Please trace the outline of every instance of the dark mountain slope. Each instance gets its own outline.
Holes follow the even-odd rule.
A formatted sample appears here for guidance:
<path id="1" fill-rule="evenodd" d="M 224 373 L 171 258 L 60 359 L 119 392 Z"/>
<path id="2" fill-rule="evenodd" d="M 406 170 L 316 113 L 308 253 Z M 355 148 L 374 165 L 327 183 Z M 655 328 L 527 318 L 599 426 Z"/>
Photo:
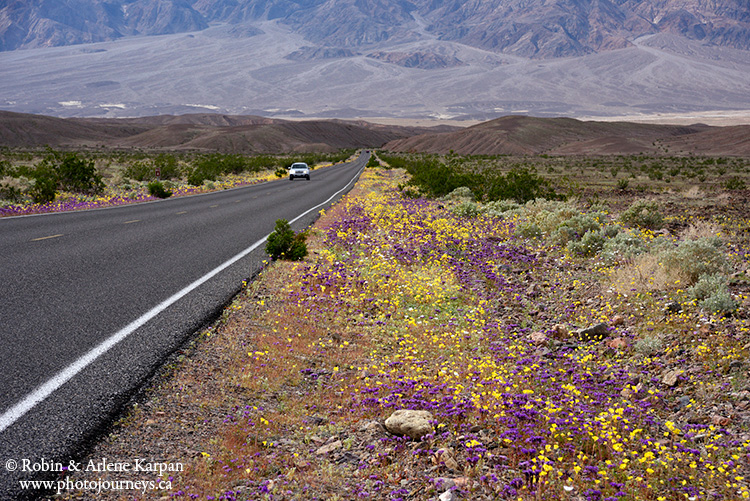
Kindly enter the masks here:
<path id="1" fill-rule="evenodd" d="M 627 154 L 656 151 L 655 142 L 665 138 L 693 136 L 706 130 L 706 126 L 683 126 L 643 124 L 619 122 L 586 122 L 568 118 L 537 118 L 522 116 L 508 116 L 454 132 L 415 136 L 387 143 L 383 148 L 398 152 L 419 152 L 445 154 L 453 151 L 458 154 L 538 154 L 542 153 L 563 154 Z"/>
<path id="2" fill-rule="evenodd" d="M 48 146 L 73 148 L 88 147 L 169 149 L 191 149 L 239 153 L 278 153 L 304 151 L 333 151 L 348 148 L 379 147 L 389 141 L 425 132 L 430 129 L 367 124 L 363 122 L 329 121 L 285 121 L 252 116 L 235 116 L 203 114 L 122 119 L 58 118 L 0 111 L 0 146 L 24 148 L 31 148 Z"/>

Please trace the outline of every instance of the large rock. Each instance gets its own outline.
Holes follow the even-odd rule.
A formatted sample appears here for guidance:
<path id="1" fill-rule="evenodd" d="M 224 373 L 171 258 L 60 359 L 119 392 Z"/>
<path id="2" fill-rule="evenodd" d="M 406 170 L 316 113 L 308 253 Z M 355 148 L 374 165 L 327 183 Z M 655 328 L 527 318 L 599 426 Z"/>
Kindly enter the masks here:
<path id="1" fill-rule="evenodd" d="M 417 440 L 428 434 L 433 432 L 433 427 L 430 421 L 434 419 L 432 413 L 422 410 L 415 410 L 401 409 L 394 412 L 385 422 L 385 428 L 391 433 L 397 435 L 405 435 Z"/>
<path id="2" fill-rule="evenodd" d="M 609 327 L 607 323 L 600 323 L 574 332 L 576 336 L 581 342 L 600 341 L 609 334 Z"/>

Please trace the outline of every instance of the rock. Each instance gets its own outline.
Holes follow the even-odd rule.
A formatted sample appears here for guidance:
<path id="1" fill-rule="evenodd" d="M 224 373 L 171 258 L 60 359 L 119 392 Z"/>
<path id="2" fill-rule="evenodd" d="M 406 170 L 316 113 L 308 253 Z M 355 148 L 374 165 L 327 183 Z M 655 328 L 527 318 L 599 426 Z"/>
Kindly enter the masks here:
<path id="1" fill-rule="evenodd" d="M 609 327 L 607 323 L 600 323 L 593 326 L 583 329 L 574 332 L 577 338 L 582 342 L 599 341 L 608 335 Z"/>
<path id="2" fill-rule="evenodd" d="M 435 486 L 439 489 L 452 489 L 456 484 L 452 479 L 444 477 L 438 477 L 433 479 Z"/>
<path id="3" fill-rule="evenodd" d="M 458 471 L 459 467 L 458 462 L 454 459 L 452 455 L 453 451 L 449 448 L 445 448 L 437 450 L 434 462 L 438 464 L 442 462 L 445 467 L 451 470 Z"/>
<path id="4" fill-rule="evenodd" d="M 627 347 L 627 343 L 623 338 L 618 336 L 607 342 L 607 346 L 610 348 L 615 349 L 623 349 Z"/>
<path id="5" fill-rule="evenodd" d="M 712 415 L 711 418 L 711 424 L 719 426 L 726 426 L 730 424 L 731 420 L 730 418 L 721 416 L 719 415 Z"/>
<path id="6" fill-rule="evenodd" d="M 552 329 L 552 336 L 556 339 L 564 340 L 568 338 L 569 331 L 566 327 L 561 324 L 555 324 Z"/>
<path id="7" fill-rule="evenodd" d="M 668 371 L 663 374 L 661 382 L 666 385 L 670 387 L 674 387 L 677 383 L 678 379 L 680 375 L 684 374 L 684 370 L 678 369 Z"/>
<path id="8" fill-rule="evenodd" d="M 417 440 L 428 434 L 433 432 L 433 427 L 430 421 L 434 419 L 432 413 L 422 410 L 417 410 L 401 409 L 394 412 L 385 422 L 385 428 L 391 433 L 397 435 L 406 435 L 413 439 Z"/>
<path id="9" fill-rule="evenodd" d="M 670 314 L 678 313 L 682 311 L 682 308 L 680 303 L 675 301 L 668 303 L 665 307 L 665 313 Z"/>
<path id="10" fill-rule="evenodd" d="M 686 408 L 691 402 L 691 397 L 689 396 L 681 396 L 677 401 L 677 406 L 682 409 L 682 408 Z"/>
<path id="11" fill-rule="evenodd" d="M 531 333 L 529 337 L 531 342 L 535 345 L 539 346 L 543 345 L 547 343 L 547 337 L 544 333 L 539 331 L 536 331 Z"/>
<path id="12" fill-rule="evenodd" d="M 316 450 L 316 455 L 325 455 L 330 453 L 336 450 L 341 448 L 343 444 L 339 439 L 335 441 L 330 443 L 323 446 Z"/>
<path id="13" fill-rule="evenodd" d="M 438 497 L 439 501 L 458 501 L 458 495 L 452 490 L 448 490 L 444 492 Z"/>
<path id="14" fill-rule="evenodd" d="M 360 427 L 360 431 L 369 432 L 374 432 L 376 433 L 385 431 L 383 425 L 377 421 L 373 420 L 365 423 Z"/>
<path id="15" fill-rule="evenodd" d="M 623 316 L 619 315 L 617 315 L 612 318 L 611 325 L 614 326 L 620 326 L 625 324 L 625 320 Z"/>

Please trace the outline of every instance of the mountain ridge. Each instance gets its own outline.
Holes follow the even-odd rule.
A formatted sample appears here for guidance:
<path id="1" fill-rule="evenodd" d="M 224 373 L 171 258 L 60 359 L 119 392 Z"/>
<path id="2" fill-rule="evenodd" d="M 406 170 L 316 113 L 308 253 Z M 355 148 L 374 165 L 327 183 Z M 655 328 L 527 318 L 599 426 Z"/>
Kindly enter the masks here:
<path id="1" fill-rule="evenodd" d="M 431 37 L 500 53 L 539 59 L 577 56 L 627 47 L 638 37 L 651 34 L 668 33 L 709 44 L 750 50 L 750 9 L 739 0 L 556 0 L 493 0 L 458 2 L 451 0 L 108 0 L 62 0 L 52 3 L 41 0 L 12 1 L 0 10 L 0 51 L 106 41 L 128 36 L 147 36 L 201 31 L 216 23 L 239 24 L 264 20 L 279 20 L 314 44 L 351 50 L 384 42 L 416 41 Z"/>
<path id="2" fill-rule="evenodd" d="M 633 154 L 680 155 L 750 156 L 750 126 L 664 125 L 617 122 L 584 121 L 565 117 L 549 118 L 509 115 L 468 127 L 409 127 L 375 124 L 364 121 L 324 120 L 291 121 L 255 116 L 237 116 L 207 113 L 153 116 L 121 119 L 91 118 L 61 118 L 0 111 L 0 147 L 23 148 L 39 148 L 49 146 L 58 148 L 141 149 L 177 151 L 182 150 L 247 154 L 322 151 L 328 152 L 349 148 L 381 148 L 396 152 L 477 155 L 629 155 Z"/>

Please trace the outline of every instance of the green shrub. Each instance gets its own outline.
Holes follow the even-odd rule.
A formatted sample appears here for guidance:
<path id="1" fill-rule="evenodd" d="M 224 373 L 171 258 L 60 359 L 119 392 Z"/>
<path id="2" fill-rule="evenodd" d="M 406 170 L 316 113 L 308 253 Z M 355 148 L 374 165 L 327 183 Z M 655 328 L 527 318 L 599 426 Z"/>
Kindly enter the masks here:
<path id="1" fill-rule="evenodd" d="M 588 230 L 579 241 L 568 241 L 567 248 L 570 253 L 571 253 L 581 257 L 592 257 L 599 253 L 602 249 L 606 241 L 603 230 Z"/>
<path id="2" fill-rule="evenodd" d="M 647 243 L 641 238 L 628 231 L 623 231 L 606 241 L 603 246 L 601 254 L 602 259 L 608 264 L 612 264 L 624 261 L 628 261 L 643 253 L 647 252 Z"/>
<path id="3" fill-rule="evenodd" d="M 482 208 L 482 211 L 487 215 L 493 217 L 501 217 L 505 216 L 507 212 L 518 210 L 521 206 L 514 201 L 510 200 L 499 200 L 486 203 Z"/>
<path id="4" fill-rule="evenodd" d="M 716 292 L 705 299 L 699 302 L 698 306 L 703 310 L 710 313 L 729 314 L 733 313 L 738 309 L 738 304 L 731 295 L 728 289 L 716 291 Z"/>
<path id="5" fill-rule="evenodd" d="M 727 277 L 719 273 L 701 275 L 697 283 L 687 290 L 688 295 L 695 300 L 701 309 L 710 313 L 730 314 L 737 310 L 738 304 L 732 296 L 729 290 Z"/>
<path id="6" fill-rule="evenodd" d="M 153 167 L 148 163 L 144 161 L 137 161 L 128 165 L 122 174 L 127 178 L 139 181 L 144 181 L 156 178 L 155 177 Z"/>
<path id="7" fill-rule="evenodd" d="M 600 213 L 580 213 L 562 221 L 552 233 L 549 240 L 554 244 L 559 245 L 567 245 L 569 242 L 581 240 L 583 236 L 590 232 L 597 232 L 601 229 L 601 225 L 599 221 Z"/>
<path id="8" fill-rule="evenodd" d="M 61 157 L 57 153 L 52 156 L 56 162 L 55 168 L 57 172 L 58 184 L 61 189 L 81 193 L 98 193 L 104 188 L 104 184 L 102 180 L 102 176 L 97 172 L 94 161 L 81 158 L 75 153 L 67 153 Z"/>
<path id="9" fill-rule="evenodd" d="M 159 181 L 153 181 L 147 184 L 149 193 L 153 196 L 160 198 L 167 198 L 171 196 L 172 192 L 166 189 L 163 184 Z"/>
<path id="10" fill-rule="evenodd" d="M 176 179 L 180 178 L 181 174 L 179 167 L 177 158 L 173 155 L 164 153 L 156 156 L 153 161 L 153 173 L 155 177 L 156 169 L 158 168 L 160 172 L 160 180 L 172 179 Z"/>
<path id="11" fill-rule="evenodd" d="M 636 226 L 648 229 L 658 229 L 662 227 L 663 223 L 663 217 L 659 211 L 657 203 L 641 200 L 631 205 L 619 218 L 622 222 L 631 226 Z"/>
<path id="12" fill-rule="evenodd" d="M 463 186 L 455 189 L 445 196 L 444 199 L 449 200 L 455 201 L 462 200 L 468 200 L 472 201 L 476 199 L 471 189 L 465 186 Z"/>
<path id="13" fill-rule="evenodd" d="M 738 176 L 734 176 L 728 180 L 724 184 L 724 188 L 728 190 L 742 190 L 746 189 L 746 185 L 744 180 Z"/>
<path id="14" fill-rule="evenodd" d="M 519 224 L 516 228 L 515 233 L 520 236 L 526 238 L 538 238 L 542 236 L 542 231 L 540 227 L 536 224 L 530 221 L 526 221 Z"/>
<path id="15" fill-rule="evenodd" d="M 377 158 L 375 154 L 372 154 L 369 159 L 367 164 L 366 165 L 367 168 L 371 168 L 380 167 L 380 163 Z"/>
<path id="16" fill-rule="evenodd" d="M 289 174 L 287 170 L 282 167 L 278 168 L 277 168 L 274 173 L 277 178 L 282 178 L 288 175 Z"/>
<path id="17" fill-rule="evenodd" d="M 42 204 L 54 201 L 57 194 L 57 177 L 55 172 L 48 162 L 42 162 L 37 165 L 33 172 L 33 176 L 34 182 L 32 187 L 30 188 L 29 193 L 34 203 Z"/>
<path id="18" fill-rule="evenodd" d="M 455 206 L 451 210 L 451 212 L 458 217 L 468 219 L 477 217 L 479 215 L 480 211 L 476 203 L 466 200 L 460 204 Z"/>
<path id="19" fill-rule="evenodd" d="M 626 190 L 628 188 L 629 184 L 629 180 L 625 178 L 622 178 L 617 181 L 617 188 L 622 191 Z"/>
<path id="20" fill-rule="evenodd" d="M 688 296 L 695 300 L 701 301 L 721 290 L 728 290 L 727 283 L 727 278 L 723 275 L 719 273 L 711 274 L 702 275 L 696 283 L 687 289 Z"/>
<path id="21" fill-rule="evenodd" d="M 274 259 L 299 260 L 303 259 L 307 254 L 306 238 L 308 234 L 305 232 L 295 233 L 285 219 L 277 219 L 274 231 L 268 237 L 265 249 L 268 254 Z"/>
<path id="22" fill-rule="evenodd" d="M 483 184 L 486 188 L 486 195 L 489 200 L 494 200 L 507 199 L 514 200 L 519 203 L 523 203 L 540 198 L 551 200 L 564 200 L 564 196 L 556 193 L 554 189 L 550 186 L 549 182 L 527 168 L 514 168 L 504 176 L 500 175 L 488 178 Z"/>
<path id="23" fill-rule="evenodd" d="M 696 283 L 701 276 L 726 272 L 729 268 L 729 264 L 723 249 L 723 245 L 719 237 L 706 237 L 693 240 L 681 241 L 678 247 L 662 253 L 661 258 L 665 267 L 670 274 L 683 276 L 689 285 Z"/>

